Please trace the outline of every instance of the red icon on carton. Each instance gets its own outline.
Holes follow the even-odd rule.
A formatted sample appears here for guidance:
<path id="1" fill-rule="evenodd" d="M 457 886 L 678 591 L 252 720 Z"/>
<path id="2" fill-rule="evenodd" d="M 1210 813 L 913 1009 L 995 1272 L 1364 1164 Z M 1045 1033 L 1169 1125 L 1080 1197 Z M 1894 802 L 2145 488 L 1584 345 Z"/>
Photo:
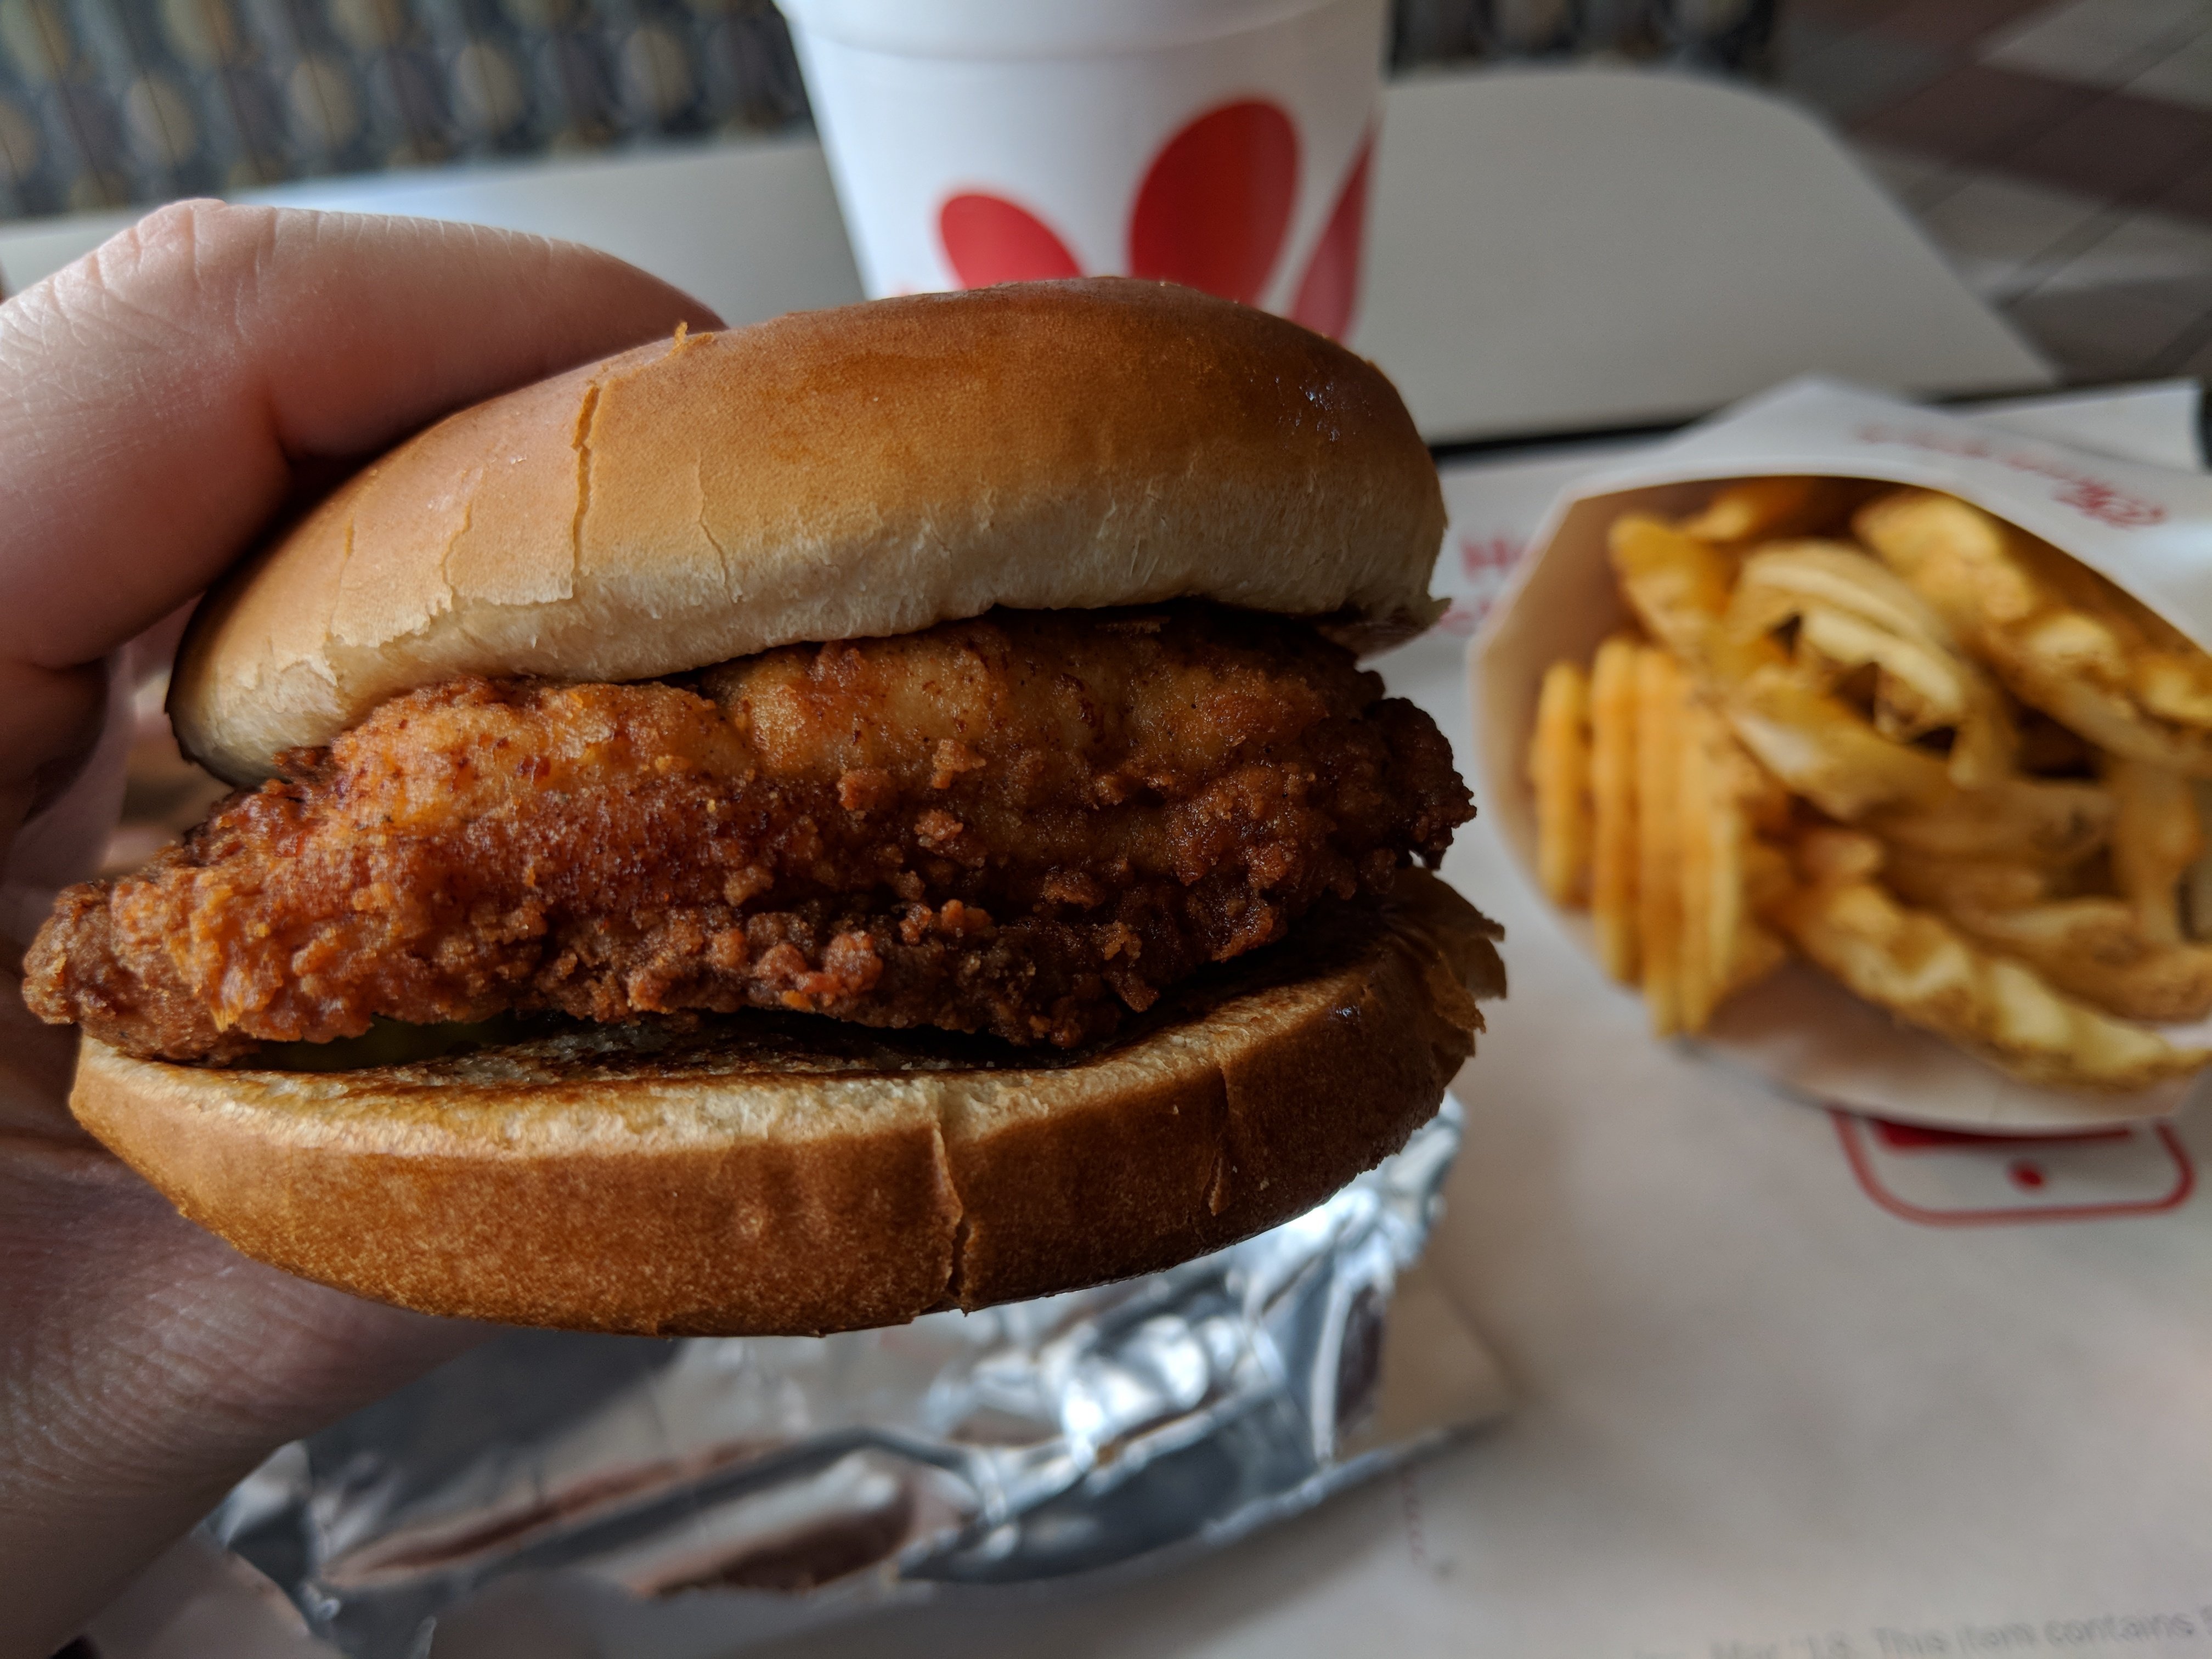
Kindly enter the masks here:
<path id="1" fill-rule="evenodd" d="M 1994 1136 L 1922 1127 L 1832 1109 L 1831 1115 L 1851 1170 L 1869 1198 L 1893 1214 L 1925 1225 L 1947 1226 L 2106 1219 L 2158 1213 L 2181 1206 L 2195 1189 L 2194 1164 L 2179 1136 L 2164 1122 L 2135 1122 L 2066 1133 Z"/>

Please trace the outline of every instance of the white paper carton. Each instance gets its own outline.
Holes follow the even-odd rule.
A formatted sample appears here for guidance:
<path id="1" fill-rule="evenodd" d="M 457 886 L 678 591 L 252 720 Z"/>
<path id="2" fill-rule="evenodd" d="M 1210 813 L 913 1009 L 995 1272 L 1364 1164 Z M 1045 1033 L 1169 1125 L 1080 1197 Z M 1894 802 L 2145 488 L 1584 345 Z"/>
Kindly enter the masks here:
<path id="1" fill-rule="evenodd" d="M 871 296 L 981 286 L 1000 281 L 1104 274 L 1161 276 L 1275 311 L 1342 338 L 1354 317 L 1364 235 L 1366 183 L 1379 100 L 1384 0 L 779 0 L 789 20 L 863 280 Z"/>
<path id="2" fill-rule="evenodd" d="M 2053 544 L 2136 595 L 2200 645 L 2212 648 L 2212 477 L 2108 458 L 1823 380 L 1801 380 L 1747 402 L 1617 466 L 1581 477 L 1553 506 L 1474 648 L 1482 798 L 1524 872 L 1534 869 L 1534 812 L 1522 766 L 1542 671 L 1561 657 L 1587 662 L 1601 640 L 1629 620 L 1607 559 L 1606 531 L 1621 512 L 1681 514 L 1701 503 L 1720 480 L 1797 474 L 1877 479 L 1950 491 Z M 2121 1096 L 2033 1087 L 2014 1081 L 1932 1036 L 1902 1026 L 1808 967 L 1795 963 L 1729 1001 L 1700 1039 L 1717 1056 L 1749 1065 L 1793 1094 L 1898 1121 L 1986 1132 L 2051 1132 L 2172 1113 L 2203 1079 Z M 1568 918 L 1587 947 L 1590 936 L 1582 917 Z"/>

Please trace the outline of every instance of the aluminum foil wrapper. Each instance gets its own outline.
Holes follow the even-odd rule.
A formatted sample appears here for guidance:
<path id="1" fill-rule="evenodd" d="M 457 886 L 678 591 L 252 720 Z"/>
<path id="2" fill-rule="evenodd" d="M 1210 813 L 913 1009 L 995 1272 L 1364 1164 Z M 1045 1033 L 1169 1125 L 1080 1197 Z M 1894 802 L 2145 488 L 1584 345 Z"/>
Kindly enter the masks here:
<path id="1" fill-rule="evenodd" d="M 1401 1152 L 1304 1216 L 1232 1248 L 1143 1279 L 971 1314 L 939 1313 L 900 1328 L 817 1338 L 641 1340 L 519 1330 L 503 1334 L 393 1397 L 271 1457 L 210 1518 L 212 1534 L 284 1589 L 319 1636 L 356 1659 L 465 1654 L 471 1613 L 540 1601 L 609 1659 L 715 1655 L 890 1601 L 1159 1562 L 1216 1547 L 1419 1451 L 1503 1407 L 1497 1370 L 1442 1297 L 1407 1275 L 1425 1242 L 1461 1133 L 1462 1108 L 1452 1099 Z"/>

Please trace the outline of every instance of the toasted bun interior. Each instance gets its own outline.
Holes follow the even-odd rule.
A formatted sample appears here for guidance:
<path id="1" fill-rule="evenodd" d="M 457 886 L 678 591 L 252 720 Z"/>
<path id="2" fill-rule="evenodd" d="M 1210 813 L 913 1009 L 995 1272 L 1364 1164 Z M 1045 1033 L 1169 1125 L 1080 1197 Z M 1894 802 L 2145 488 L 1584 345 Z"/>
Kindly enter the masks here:
<path id="1" fill-rule="evenodd" d="M 1378 371 L 1343 348 L 1284 320 L 1177 287 L 1107 277 L 883 301 L 645 347 L 455 414 L 373 464 L 202 605 L 173 678 L 170 712 L 186 751 L 234 783 L 258 781 L 283 748 L 325 743 L 391 695 L 471 672 L 624 681 L 678 672 L 782 644 L 904 633 L 994 607 L 1092 608 L 1190 597 L 1334 622 L 1354 645 L 1386 643 L 1434 620 L 1427 586 L 1445 522 L 1435 470 L 1401 399 Z"/>
<path id="2" fill-rule="evenodd" d="M 133 1060 L 88 1041 L 72 1103 L 82 1122 L 193 1218 L 252 1256 L 347 1291 L 434 1313 L 580 1329 L 656 1334 L 806 1334 L 900 1322 L 939 1307 L 976 1308 L 1153 1271 L 1297 1215 L 1405 1142 L 1474 1048 L 1478 998 L 1504 994 L 1495 928 L 1437 878 L 1408 871 L 1381 908 L 1316 915 L 1287 943 L 1243 959 L 1111 1048 L 1061 1061 L 987 1063 L 940 1039 L 907 1043 L 817 1018 L 736 1019 L 688 1038 L 611 1026 L 405 1066 L 323 1073 L 204 1069 Z"/>

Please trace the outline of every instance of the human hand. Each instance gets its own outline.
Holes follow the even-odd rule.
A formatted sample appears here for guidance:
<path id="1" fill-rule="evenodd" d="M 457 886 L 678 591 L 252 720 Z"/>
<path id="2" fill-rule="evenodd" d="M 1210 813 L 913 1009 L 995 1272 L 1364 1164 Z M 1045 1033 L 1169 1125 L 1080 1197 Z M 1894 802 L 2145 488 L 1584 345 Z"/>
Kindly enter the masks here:
<path id="1" fill-rule="evenodd" d="M 0 310 L 0 868 L 25 817 L 79 764 L 101 725 L 105 657 L 202 591 L 307 481 L 374 453 L 443 412 L 672 330 L 719 325 L 704 307 L 633 268 L 584 249 L 471 227 L 199 204 L 165 209 Z M 249 1261 L 190 1224 L 75 1126 L 64 1103 L 76 1034 L 39 1024 L 21 1005 L 16 939 L 0 941 L 0 1659 L 42 1659 L 271 1449 L 386 1392 L 471 1341 L 474 1328 L 370 1304 Z"/>

